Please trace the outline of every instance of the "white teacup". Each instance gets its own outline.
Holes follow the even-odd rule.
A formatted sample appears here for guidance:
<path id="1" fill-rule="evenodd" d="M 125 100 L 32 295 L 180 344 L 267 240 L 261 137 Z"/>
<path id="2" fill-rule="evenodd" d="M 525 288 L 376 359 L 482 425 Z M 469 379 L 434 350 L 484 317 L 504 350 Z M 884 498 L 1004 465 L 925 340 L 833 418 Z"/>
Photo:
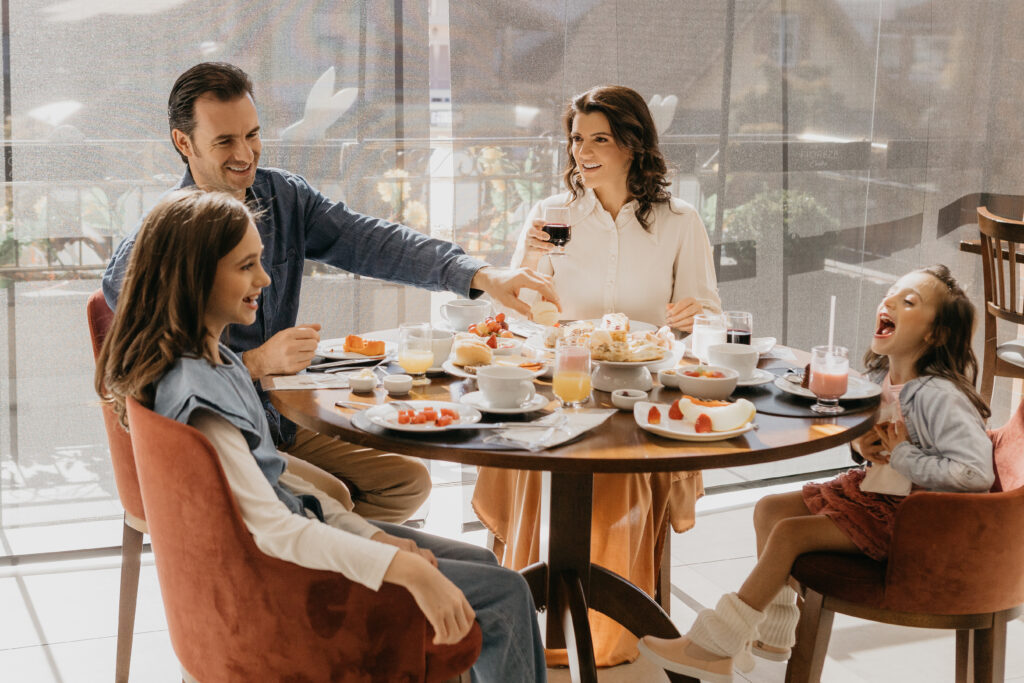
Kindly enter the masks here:
<path id="1" fill-rule="evenodd" d="M 493 408 L 505 409 L 518 408 L 523 406 L 535 396 L 535 387 L 533 381 L 533 375 L 528 369 L 512 366 L 485 366 L 477 369 L 476 374 L 478 386 L 486 402 Z"/>
<path id="2" fill-rule="evenodd" d="M 456 299 L 442 305 L 440 310 L 442 318 L 453 328 L 457 331 L 467 331 L 469 325 L 482 321 L 491 313 L 491 302 L 484 300 Z"/>
<path id="3" fill-rule="evenodd" d="M 440 367 L 444 361 L 448 359 L 453 343 L 454 333 L 443 329 L 431 328 L 431 346 L 434 358 L 433 367 Z"/>
<path id="4" fill-rule="evenodd" d="M 723 366 L 735 370 L 739 375 L 740 380 L 750 379 L 753 375 L 759 359 L 759 352 L 748 344 L 726 343 L 712 345 L 707 348 L 709 364 Z"/>

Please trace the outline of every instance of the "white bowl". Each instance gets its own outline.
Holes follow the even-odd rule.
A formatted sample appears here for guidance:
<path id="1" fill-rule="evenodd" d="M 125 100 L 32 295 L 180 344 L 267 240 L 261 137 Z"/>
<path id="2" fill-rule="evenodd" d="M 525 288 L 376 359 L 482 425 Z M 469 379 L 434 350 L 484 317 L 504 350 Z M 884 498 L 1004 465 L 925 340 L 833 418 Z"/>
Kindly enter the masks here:
<path id="1" fill-rule="evenodd" d="M 497 346 L 493 351 L 495 355 L 512 355 L 520 352 L 523 344 L 523 340 L 514 338 L 505 338 L 499 337 L 497 340 Z"/>
<path id="2" fill-rule="evenodd" d="M 647 392 L 633 389 L 617 389 L 611 393 L 611 400 L 612 404 L 621 410 L 628 411 L 633 410 L 633 405 L 639 401 L 645 400 L 649 397 Z"/>
<path id="3" fill-rule="evenodd" d="M 701 366 L 695 366 L 680 367 L 676 369 L 677 385 L 683 394 L 699 398 L 715 400 L 721 400 L 730 396 L 736 387 L 739 375 L 735 370 L 722 366 L 707 365 Z M 695 370 L 699 367 L 703 367 L 704 371 L 716 371 L 722 373 L 724 377 L 694 377 L 683 374 L 687 371 Z"/>
<path id="4" fill-rule="evenodd" d="M 376 376 L 368 377 L 362 377 L 352 374 L 347 377 L 349 387 L 352 391 L 359 392 L 372 392 L 378 384 L 378 380 Z"/>
<path id="5" fill-rule="evenodd" d="M 663 387 L 677 388 L 679 384 L 677 368 L 667 368 L 658 371 L 658 379 Z"/>
<path id="6" fill-rule="evenodd" d="M 383 385 L 389 394 L 401 395 L 409 393 L 412 387 L 412 376 L 404 374 L 394 374 L 384 377 L 383 381 Z"/>

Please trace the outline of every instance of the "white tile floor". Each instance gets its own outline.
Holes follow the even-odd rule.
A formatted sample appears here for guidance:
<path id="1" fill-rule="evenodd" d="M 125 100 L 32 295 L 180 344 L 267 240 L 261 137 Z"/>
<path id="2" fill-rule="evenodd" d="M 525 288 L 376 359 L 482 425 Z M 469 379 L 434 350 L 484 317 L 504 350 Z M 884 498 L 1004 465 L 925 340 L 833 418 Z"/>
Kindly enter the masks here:
<path id="1" fill-rule="evenodd" d="M 118 558 L 0 568 L 0 680 L 4 683 L 106 683 L 113 679 L 119 570 Z M 753 564 L 753 534 L 750 520 L 753 503 L 766 489 L 711 495 L 700 502 L 697 528 L 672 540 L 673 618 L 683 631 L 693 619 L 695 609 L 714 604 L 721 593 L 736 588 Z M 953 633 L 893 627 L 837 616 L 823 679 L 830 683 L 868 683 L 944 681 L 953 679 Z M 132 663 L 132 680 L 147 683 L 172 683 L 180 680 L 166 631 L 155 571 L 149 555 L 143 561 Z M 464 484 L 460 466 L 432 463 L 435 484 L 426 530 L 447 535 L 459 535 L 472 485 Z M 633 664 L 600 671 L 603 683 L 642 683 L 668 680 L 642 659 Z M 1010 625 L 1006 680 L 1024 680 L 1024 625 L 1018 620 Z M 772 683 L 784 680 L 784 665 L 759 660 L 753 673 L 736 676 L 737 681 Z M 484 544 L 485 533 L 478 531 L 460 535 L 469 542 Z M 550 681 L 557 683 L 569 681 L 567 670 L 551 670 Z M 720 472 L 719 481 L 730 476 Z"/>

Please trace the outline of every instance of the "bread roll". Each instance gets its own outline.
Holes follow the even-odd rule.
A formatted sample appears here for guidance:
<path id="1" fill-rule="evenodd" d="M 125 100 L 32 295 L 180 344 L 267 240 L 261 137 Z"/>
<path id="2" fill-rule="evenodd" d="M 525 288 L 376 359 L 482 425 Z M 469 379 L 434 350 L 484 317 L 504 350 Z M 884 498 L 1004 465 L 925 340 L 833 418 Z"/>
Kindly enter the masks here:
<path id="1" fill-rule="evenodd" d="M 554 303 L 542 300 L 533 304 L 531 308 L 531 317 L 534 322 L 546 326 L 552 326 L 559 321 L 559 311 Z"/>
<path id="2" fill-rule="evenodd" d="M 460 334 L 455 339 L 452 347 L 454 364 L 461 367 L 487 365 L 491 364 L 493 357 L 493 352 L 483 339 L 474 335 L 468 335 L 464 337 Z"/>

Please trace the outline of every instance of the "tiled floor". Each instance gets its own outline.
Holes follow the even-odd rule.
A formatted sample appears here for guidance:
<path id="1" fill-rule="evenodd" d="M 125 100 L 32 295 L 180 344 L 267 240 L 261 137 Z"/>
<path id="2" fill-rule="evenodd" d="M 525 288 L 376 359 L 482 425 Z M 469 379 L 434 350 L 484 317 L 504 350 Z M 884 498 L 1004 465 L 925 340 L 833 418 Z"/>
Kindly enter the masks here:
<path id="1" fill-rule="evenodd" d="M 0 568 L 0 680 L 4 683 L 108 683 L 113 677 L 119 568 L 117 558 Z M 709 496 L 700 502 L 697 528 L 672 540 L 673 618 L 684 631 L 692 620 L 696 609 L 713 604 L 722 592 L 735 589 L 752 566 L 753 535 L 750 520 L 754 500 L 768 491 L 796 487 L 791 484 L 783 487 L 730 492 Z M 953 633 L 893 627 L 837 616 L 823 679 L 829 683 L 867 683 L 948 681 L 953 679 Z M 146 555 L 143 563 L 132 664 L 132 682 L 172 683 L 180 680 L 168 639 L 152 558 Z M 458 535 L 467 513 L 470 488 L 459 465 L 431 464 L 436 486 L 427 517 L 427 530 L 448 535 Z M 642 658 L 633 664 L 600 671 L 602 683 L 648 683 L 668 680 Z M 1024 624 L 1016 620 L 1010 627 L 1006 680 L 1024 680 L 1024 652 L 1017 646 L 1024 641 Z M 759 660 L 753 673 L 736 676 L 737 681 L 772 683 L 784 680 L 784 665 Z M 551 670 L 550 681 L 560 683 L 569 681 L 568 670 Z M 461 536 L 471 542 L 484 544 L 485 532 L 475 531 Z M 708 483 L 720 483 L 744 478 L 719 472 Z"/>

